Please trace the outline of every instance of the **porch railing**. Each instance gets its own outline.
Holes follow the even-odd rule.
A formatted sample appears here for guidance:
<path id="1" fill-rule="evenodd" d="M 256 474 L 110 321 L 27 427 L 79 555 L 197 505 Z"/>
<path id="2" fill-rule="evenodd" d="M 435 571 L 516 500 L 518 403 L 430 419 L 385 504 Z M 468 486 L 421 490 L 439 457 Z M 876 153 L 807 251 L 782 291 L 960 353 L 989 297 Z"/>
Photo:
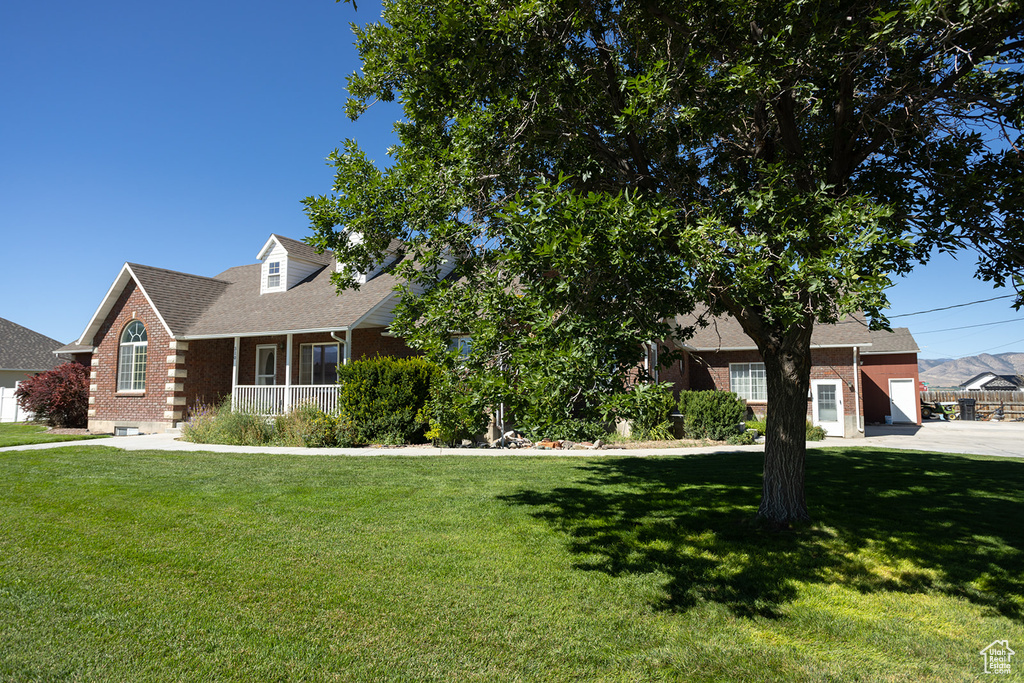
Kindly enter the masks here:
<path id="1" fill-rule="evenodd" d="M 312 402 L 325 412 L 330 413 L 336 410 L 338 399 L 338 387 L 334 385 L 294 385 L 290 386 L 276 385 L 270 386 L 258 385 L 237 385 L 232 391 L 232 406 L 233 410 L 268 416 L 283 414 L 302 404 Z"/>

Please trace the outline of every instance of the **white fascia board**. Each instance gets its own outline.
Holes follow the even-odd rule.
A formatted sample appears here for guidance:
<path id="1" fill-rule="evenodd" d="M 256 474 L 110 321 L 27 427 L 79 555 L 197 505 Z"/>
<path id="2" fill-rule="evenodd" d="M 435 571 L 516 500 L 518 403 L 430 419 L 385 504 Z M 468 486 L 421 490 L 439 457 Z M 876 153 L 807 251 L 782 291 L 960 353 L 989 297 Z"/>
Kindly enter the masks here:
<path id="1" fill-rule="evenodd" d="M 351 324 L 350 328 L 355 329 L 369 317 L 375 313 L 385 304 L 391 301 L 397 297 L 397 293 L 392 290 L 389 294 L 376 304 L 374 305 L 355 321 Z"/>
<path id="2" fill-rule="evenodd" d="M 348 326 L 333 326 L 324 328 L 292 329 L 285 330 L 252 332 L 242 333 L 230 333 L 230 332 L 215 334 L 193 335 L 182 335 L 176 338 L 183 341 L 215 339 L 225 339 L 237 337 L 242 338 L 288 335 L 289 334 L 301 334 L 338 332 L 342 332 L 351 328 Z M 355 324 L 350 327 L 354 328 Z"/>
<path id="3" fill-rule="evenodd" d="M 256 257 L 258 261 L 263 261 L 267 253 L 270 249 L 272 244 L 276 242 L 276 243 L 280 244 L 279 238 L 274 234 L 272 233 L 262 248 L 261 248 Z"/>
<path id="4" fill-rule="evenodd" d="M 130 280 L 134 281 L 169 336 L 174 340 L 175 336 L 158 310 L 150 297 L 131 269 L 128 263 L 125 263 L 90 320 L 81 337 L 77 341 L 78 345 L 95 346 L 92 341 L 101 323 L 110 312 L 118 296 Z"/>

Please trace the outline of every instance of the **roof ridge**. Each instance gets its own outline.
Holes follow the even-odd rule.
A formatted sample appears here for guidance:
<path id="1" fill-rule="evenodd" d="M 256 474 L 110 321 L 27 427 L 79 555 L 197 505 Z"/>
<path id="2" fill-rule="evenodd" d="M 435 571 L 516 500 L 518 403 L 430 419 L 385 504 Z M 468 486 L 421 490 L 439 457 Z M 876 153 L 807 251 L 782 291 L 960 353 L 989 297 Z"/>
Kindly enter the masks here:
<path id="1" fill-rule="evenodd" d="M 177 275 L 203 279 L 223 284 L 229 284 L 227 281 L 219 280 L 216 276 L 212 277 L 191 273 L 137 263 L 129 262 L 125 263 L 134 270 L 136 268 L 143 268 L 155 271 Z"/>

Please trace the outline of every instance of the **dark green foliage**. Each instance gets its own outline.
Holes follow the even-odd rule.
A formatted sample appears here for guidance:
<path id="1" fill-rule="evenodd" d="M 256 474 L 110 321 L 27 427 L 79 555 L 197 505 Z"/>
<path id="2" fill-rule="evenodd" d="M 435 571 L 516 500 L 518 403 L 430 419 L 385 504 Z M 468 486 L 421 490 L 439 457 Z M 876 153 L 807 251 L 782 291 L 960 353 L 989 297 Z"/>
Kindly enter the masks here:
<path id="1" fill-rule="evenodd" d="M 538 431 L 592 418 L 607 393 L 627 384 L 608 368 L 635 367 L 644 342 L 666 338 L 665 322 L 696 310 L 733 315 L 763 357 L 772 405 L 794 419 L 769 424 L 764 512 L 780 524 L 808 519 L 802 493 L 805 450 L 796 411 L 805 409 L 813 326 L 859 311 L 883 326 L 892 275 L 905 274 L 932 249 L 980 251 L 978 275 L 997 284 L 1021 283 L 1024 233 L 1021 149 L 1024 124 L 1024 17 L 1019 0 L 812 3 L 730 2 L 481 3 L 475 0 L 388 0 L 377 22 L 354 29 L 363 67 L 349 79 L 348 116 L 358 118 L 377 100 L 404 106 L 391 159 L 377 167 L 351 139 L 329 157 L 337 172 L 330 193 L 304 200 L 315 233 L 310 241 L 352 266 L 337 282 L 353 286 L 352 274 L 381 262 L 395 238 L 418 257 L 396 271 L 416 284 L 433 285 L 444 258 L 458 258 L 457 274 L 399 315 L 402 334 L 422 347 L 455 333 L 474 336 L 474 364 L 502 374 L 475 387 L 488 404 L 519 402 L 512 414 Z"/>
<path id="2" fill-rule="evenodd" d="M 430 395 L 421 412 L 420 418 L 429 424 L 430 429 L 424 437 L 438 445 L 453 445 L 464 439 L 475 437 L 483 433 L 487 426 L 489 417 L 477 394 L 471 391 L 459 373 L 439 369 L 431 386 Z"/>
<path id="3" fill-rule="evenodd" d="M 745 403 L 732 392 L 712 391 L 685 391 L 680 393 L 679 410 L 684 417 L 684 431 L 689 438 L 704 438 L 714 440 L 724 440 L 738 434 L 746 409 Z"/>
<path id="4" fill-rule="evenodd" d="M 429 397 L 431 384 L 438 371 L 437 365 L 418 357 L 403 359 L 379 356 L 374 358 L 360 360 L 338 367 L 339 397 L 339 441 L 347 445 L 362 445 L 376 443 L 397 444 L 422 442 L 428 425 L 422 410 Z"/>
<path id="5" fill-rule="evenodd" d="M 33 413 L 36 420 L 44 421 L 51 426 L 77 428 L 86 426 L 88 406 L 88 373 L 85 367 L 77 363 L 70 362 L 21 381 L 14 393 L 20 405 L 26 410 Z"/>
<path id="6" fill-rule="evenodd" d="M 755 443 L 758 433 L 754 430 L 749 429 L 740 433 L 727 437 L 726 442 L 730 445 L 751 445 Z"/>
<path id="7" fill-rule="evenodd" d="M 806 432 L 806 441 L 820 441 L 825 439 L 826 433 L 824 429 L 820 426 L 816 426 L 808 422 Z"/>
<path id="8" fill-rule="evenodd" d="M 648 383 L 644 382 L 636 385 L 627 392 L 611 396 L 605 403 L 606 418 L 612 420 L 616 419 L 628 421 L 631 425 L 630 435 L 634 438 L 642 440 L 656 439 L 661 440 L 672 438 L 671 426 L 669 416 L 676 403 L 671 384 Z"/>

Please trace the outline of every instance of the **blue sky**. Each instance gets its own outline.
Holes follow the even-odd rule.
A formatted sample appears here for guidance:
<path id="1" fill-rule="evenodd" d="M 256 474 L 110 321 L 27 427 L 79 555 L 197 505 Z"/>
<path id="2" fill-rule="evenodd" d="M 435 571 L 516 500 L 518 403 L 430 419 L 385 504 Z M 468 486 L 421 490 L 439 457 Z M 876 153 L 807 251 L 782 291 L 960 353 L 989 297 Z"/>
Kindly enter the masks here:
<path id="1" fill-rule="evenodd" d="M 359 2 L 359 9 L 329 0 L 229 0 L 147 3 L 107 0 L 97 3 L 44 0 L 0 3 L 0 251 L 5 274 L 0 291 L 0 316 L 62 341 L 77 339 L 125 261 L 212 276 L 231 266 L 250 263 L 271 232 L 301 239 L 310 233 L 299 201 L 306 195 L 328 193 L 333 175 L 323 160 L 344 138 L 356 138 L 373 159 L 384 160 L 397 110 L 378 107 L 354 124 L 344 116 L 345 77 L 360 67 L 348 23 L 374 21 L 380 11 L 373 2 Z M 892 320 L 913 330 L 925 359 L 1024 350 L 1024 316 L 1001 301 Z M 890 293 L 893 316 L 1005 294 L 971 278 L 974 257 L 963 254 L 958 262 L 944 256 L 897 283 Z M 1006 321 L 957 331 L 950 328 Z"/>

